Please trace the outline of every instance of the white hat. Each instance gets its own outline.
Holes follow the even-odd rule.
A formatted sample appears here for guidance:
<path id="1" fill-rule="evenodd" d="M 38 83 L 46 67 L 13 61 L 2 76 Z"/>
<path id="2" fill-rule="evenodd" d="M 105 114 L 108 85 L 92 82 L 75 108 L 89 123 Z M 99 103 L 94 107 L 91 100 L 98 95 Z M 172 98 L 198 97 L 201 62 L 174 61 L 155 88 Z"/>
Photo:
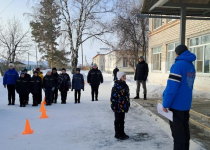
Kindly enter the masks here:
<path id="1" fill-rule="evenodd" d="M 46 73 L 51 72 L 52 72 L 51 69 L 47 69 L 46 71 L 48 72 Z"/>
<path id="2" fill-rule="evenodd" d="M 9 67 L 12 66 L 14 67 L 14 63 L 12 62 L 10 62 L 9 65 Z"/>
<path id="3" fill-rule="evenodd" d="M 117 72 L 117 77 L 119 81 L 121 79 L 124 74 L 125 76 L 125 73 L 123 72 Z"/>

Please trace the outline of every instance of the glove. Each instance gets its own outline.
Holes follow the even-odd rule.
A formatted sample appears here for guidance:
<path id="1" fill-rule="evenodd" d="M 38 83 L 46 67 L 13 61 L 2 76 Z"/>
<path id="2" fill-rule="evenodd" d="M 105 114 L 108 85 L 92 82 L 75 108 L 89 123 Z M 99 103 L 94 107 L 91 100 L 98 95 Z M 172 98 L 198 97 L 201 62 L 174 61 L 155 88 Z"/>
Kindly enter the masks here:
<path id="1" fill-rule="evenodd" d="M 45 92 L 45 88 L 43 88 L 44 93 Z"/>
<path id="2" fill-rule="evenodd" d="M 70 90 L 73 91 L 73 89 Z"/>
<path id="3" fill-rule="evenodd" d="M 6 88 L 6 85 L 4 85 L 4 88 Z"/>
<path id="4" fill-rule="evenodd" d="M 52 90 L 53 92 L 55 88 L 53 86 Z"/>

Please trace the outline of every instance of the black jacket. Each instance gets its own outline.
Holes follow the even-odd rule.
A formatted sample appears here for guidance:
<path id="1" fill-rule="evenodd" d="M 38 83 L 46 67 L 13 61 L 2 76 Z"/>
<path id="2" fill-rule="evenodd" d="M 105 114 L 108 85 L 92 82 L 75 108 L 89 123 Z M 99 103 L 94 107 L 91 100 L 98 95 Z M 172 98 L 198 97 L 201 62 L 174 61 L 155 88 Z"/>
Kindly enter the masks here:
<path id="1" fill-rule="evenodd" d="M 116 77 L 117 76 L 117 72 L 120 70 L 117 68 L 116 67 L 113 71 L 114 76 Z"/>
<path id="2" fill-rule="evenodd" d="M 61 91 L 69 91 L 69 90 L 71 87 L 71 83 L 70 76 L 66 73 L 64 74 L 60 74 L 58 80 L 58 89 Z"/>
<path id="3" fill-rule="evenodd" d="M 110 101 L 111 103 L 111 107 L 113 111 L 117 113 L 121 113 L 128 112 L 130 105 L 130 94 L 128 85 L 124 82 L 118 80 L 118 81 L 115 82 L 113 87 L 112 89 Z"/>
<path id="4" fill-rule="evenodd" d="M 43 80 L 43 88 L 53 88 L 54 87 L 55 89 L 55 81 L 54 76 L 50 75 L 49 76 L 47 75 L 46 74 Z"/>
<path id="5" fill-rule="evenodd" d="M 100 85 L 100 83 L 103 83 L 103 77 L 101 71 L 97 69 L 91 69 L 88 74 L 87 78 L 87 82 L 94 86 L 94 85 L 97 86 L 95 85 Z"/>
<path id="6" fill-rule="evenodd" d="M 25 74 L 25 78 L 29 80 L 30 82 L 31 78 L 31 75 L 27 74 Z"/>
<path id="7" fill-rule="evenodd" d="M 52 73 L 52 76 L 54 76 L 56 88 L 55 86 L 56 89 L 58 85 L 58 79 L 59 75 L 56 71 L 56 73 Z"/>
<path id="8" fill-rule="evenodd" d="M 134 80 L 141 80 L 146 81 L 148 76 L 148 64 L 144 61 L 140 62 L 136 65 L 136 70 Z"/>
<path id="9" fill-rule="evenodd" d="M 30 91 L 32 94 L 36 94 L 40 93 L 41 90 L 40 90 L 42 87 L 41 77 L 37 76 L 34 76 L 32 77 L 30 83 L 31 81 Z"/>
<path id="10" fill-rule="evenodd" d="M 30 82 L 27 78 L 23 77 L 25 78 L 19 77 L 16 82 L 16 90 L 18 94 L 28 94 L 30 91 Z"/>

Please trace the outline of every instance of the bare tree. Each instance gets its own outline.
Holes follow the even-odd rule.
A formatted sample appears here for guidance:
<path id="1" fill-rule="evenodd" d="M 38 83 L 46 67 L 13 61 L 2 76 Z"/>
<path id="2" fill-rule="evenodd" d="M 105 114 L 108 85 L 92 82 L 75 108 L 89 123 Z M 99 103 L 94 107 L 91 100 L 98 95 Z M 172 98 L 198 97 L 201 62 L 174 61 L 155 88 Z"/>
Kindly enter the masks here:
<path id="1" fill-rule="evenodd" d="M 21 25 L 20 21 L 15 18 L 9 20 L 7 24 L 3 30 L 0 30 L 0 43 L 1 57 L 7 61 L 7 62 L 11 61 L 14 62 L 17 58 L 19 56 L 27 52 L 30 45 L 28 41 L 28 35 L 29 31 L 24 32 Z"/>
<path id="2" fill-rule="evenodd" d="M 117 61 L 120 61 L 123 57 L 123 59 L 127 59 L 129 66 L 133 68 L 134 72 L 135 70 L 135 65 L 138 61 L 139 54 L 143 55 L 146 58 L 147 53 L 148 49 L 148 31 L 149 33 L 148 19 L 146 18 L 137 18 L 136 15 L 141 13 L 142 3 L 142 1 L 136 0 L 118 0 L 116 4 L 115 5 L 115 17 L 112 21 L 112 23 L 111 30 L 114 31 L 117 36 L 118 41 L 117 45 L 113 46 L 115 50 L 119 50 L 118 53 L 119 53 L 119 57 Z"/>
<path id="3" fill-rule="evenodd" d="M 107 4 L 108 4 L 109 0 L 60 0 L 60 7 L 62 18 L 62 20 L 65 26 L 63 30 L 62 31 L 67 33 L 67 38 L 69 42 L 69 44 L 71 55 L 71 59 L 72 73 L 75 73 L 78 61 L 78 51 L 81 44 L 90 39 L 93 38 L 100 39 L 98 38 L 106 33 L 110 33 L 110 30 L 107 30 L 107 27 L 105 23 L 105 18 L 102 16 L 106 13 L 107 13 L 111 12 L 111 8 L 110 10 Z"/>

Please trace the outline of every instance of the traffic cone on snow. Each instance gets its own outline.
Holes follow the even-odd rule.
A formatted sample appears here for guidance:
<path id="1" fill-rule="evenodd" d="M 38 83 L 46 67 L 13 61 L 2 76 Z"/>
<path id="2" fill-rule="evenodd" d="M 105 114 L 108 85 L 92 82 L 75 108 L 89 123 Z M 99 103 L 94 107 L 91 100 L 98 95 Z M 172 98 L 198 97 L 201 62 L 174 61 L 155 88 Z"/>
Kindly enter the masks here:
<path id="1" fill-rule="evenodd" d="M 46 105 L 46 97 L 44 97 L 44 101 L 41 103 L 45 103 L 43 104 Z"/>
<path id="2" fill-rule="evenodd" d="M 33 134 L 34 130 L 31 130 L 30 124 L 28 119 L 26 120 L 25 129 L 23 133 L 22 132 L 23 136 L 25 134 Z"/>
<path id="3" fill-rule="evenodd" d="M 42 111 L 42 115 L 38 118 L 42 119 L 50 117 L 48 115 L 47 117 L 46 111 Z"/>
<path id="4" fill-rule="evenodd" d="M 41 103 L 41 107 L 39 111 L 39 112 L 48 111 L 45 109 L 44 102 Z"/>
<path id="5" fill-rule="evenodd" d="M 86 81 L 84 79 L 84 84 L 86 84 Z"/>

